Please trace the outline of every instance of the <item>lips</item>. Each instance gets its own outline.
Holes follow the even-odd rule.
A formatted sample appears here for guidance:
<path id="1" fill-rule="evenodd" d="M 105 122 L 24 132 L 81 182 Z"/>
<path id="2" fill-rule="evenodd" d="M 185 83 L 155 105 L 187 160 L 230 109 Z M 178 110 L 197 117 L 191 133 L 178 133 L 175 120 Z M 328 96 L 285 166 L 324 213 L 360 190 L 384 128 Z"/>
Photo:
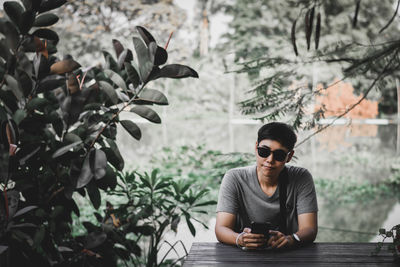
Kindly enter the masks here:
<path id="1" fill-rule="evenodd" d="M 273 168 L 275 167 L 265 165 L 262 165 L 263 167 L 269 170 L 275 169 Z"/>

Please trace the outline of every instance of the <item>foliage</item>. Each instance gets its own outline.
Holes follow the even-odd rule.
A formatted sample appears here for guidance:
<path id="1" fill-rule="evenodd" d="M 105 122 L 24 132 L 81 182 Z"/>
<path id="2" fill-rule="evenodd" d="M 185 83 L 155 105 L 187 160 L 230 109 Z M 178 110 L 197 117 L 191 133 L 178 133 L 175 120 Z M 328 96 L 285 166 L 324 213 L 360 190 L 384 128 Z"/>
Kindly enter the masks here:
<path id="1" fill-rule="evenodd" d="M 127 264 L 130 262 L 137 266 L 158 266 L 163 264 L 168 254 L 173 251 L 177 253 L 175 247 L 181 243 L 170 244 L 168 241 L 163 239 L 164 234 L 170 230 L 177 232 L 182 217 L 184 218 L 193 236 L 196 234 L 196 230 L 191 220 L 195 220 L 208 229 L 207 225 L 192 216 L 196 213 L 203 214 L 208 212 L 202 209 L 209 205 L 217 204 L 214 200 L 203 200 L 209 190 L 205 188 L 198 188 L 196 184 L 190 181 L 185 181 L 160 174 L 158 169 L 154 169 L 150 174 L 146 173 L 130 172 L 119 175 L 121 181 L 116 188 L 111 194 L 121 197 L 122 203 L 113 208 L 110 204 L 107 204 L 106 217 L 95 214 L 101 224 L 106 227 L 114 220 L 114 226 L 111 225 L 113 234 L 121 237 L 125 236 L 131 245 L 139 244 L 146 248 L 145 254 L 138 255 L 135 251 L 141 251 L 138 247 L 127 246 L 118 248 L 119 255 Z M 169 246 L 169 250 L 158 263 L 157 256 L 161 246 Z M 177 259 L 174 264 L 182 260 L 186 255 L 181 256 L 183 257 Z M 130 233 L 134 233 L 130 237 L 126 236 Z M 132 252 L 136 257 L 132 257 Z"/>
<path id="2" fill-rule="evenodd" d="M 205 187 L 206 185 L 214 188 L 218 188 L 224 175 L 229 169 L 239 167 L 246 166 L 254 163 L 254 155 L 243 153 L 229 153 L 225 154 L 216 150 L 207 150 L 204 145 L 190 145 L 188 146 L 182 146 L 176 149 L 168 147 L 162 148 L 162 153 L 157 153 L 157 158 L 154 157 L 151 161 L 152 165 L 158 167 L 164 173 L 173 177 L 178 177 L 183 180 L 193 183 L 201 183 Z"/>
<path id="3" fill-rule="evenodd" d="M 234 30 L 230 40 L 240 40 L 242 49 L 236 51 L 240 72 L 248 73 L 252 79 L 257 78 L 248 98 L 239 104 L 244 114 L 252 115 L 261 120 L 275 120 L 286 116 L 295 128 L 311 129 L 317 126 L 316 132 L 320 132 L 330 125 L 318 126 L 317 121 L 324 117 L 326 110 L 324 106 L 314 111 L 312 107 L 315 97 L 321 93 L 321 89 L 316 87 L 316 80 L 322 80 L 324 87 L 329 90 L 331 80 L 340 73 L 339 69 L 342 68 L 342 79 L 353 81 L 357 90 L 363 97 L 354 102 L 337 117 L 339 118 L 345 115 L 358 105 L 376 89 L 380 92 L 395 89 L 393 78 L 397 75 L 399 50 L 398 29 L 391 25 L 390 30 L 383 30 L 393 16 L 393 1 L 381 1 L 378 6 L 374 1 L 313 1 L 288 1 L 277 4 L 270 1 L 256 1 L 242 0 L 236 3 L 231 10 L 238 20 L 233 19 L 232 26 Z M 244 11 L 250 14 L 255 13 L 257 18 L 253 23 L 244 24 L 239 19 Z M 260 26 L 257 22 L 266 17 L 270 17 L 271 23 Z M 271 40 L 252 48 L 256 43 L 262 43 L 260 33 L 266 33 L 263 38 Z M 238 7 L 247 4 L 250 10 L 242 11 Z M 315 41 L 315 47 L 310 45 L 310 41 Z M 293 50 L 295 44 L 298 55 Z M 292 44 L 288 41 L 291 35 Z M 348 17 L 352 18 L 349 22 Z"/>
<path id="4" fill-rule="evenodd" d="M 362 201 L 366 202 L 374 200 L 380 198 L 384 197 L 388 198 L 390 197 L 394 197 L 399 194 L 396 184 L 400 182 L 400 177 L 397 175 L 396 180 L 392 179 L 386 179 L 378 183 L 374 184 L 367 182 L 360 183 L 356 181 L 350 177 L 341 176 L 334 180 L 320 178 L 315 180 L 316 189 L 319 191 L 319 194 L 323 195 L 326 200 L 333 202 L 337 202 L 342 203 L 349 202 Z"/>
<path id="5" fill-rule="evenodd" d="M 147 105 L 168 105 L 168 100 L 160 91 L 145 88 L 150 81 L 162 78 L 198 77 L 197 73 L 187 66 L 176 64 L 165 65 L 168 55 L 165 49 L 157 45 L 153 36 L 144 27 L 137 27 L 140 37 L 132 37 L 136 54 L 123 47 L 119 41 L 113 40 L 117 61 L 105 50 L 106 66 L 83 69 L 80 64 L 68 55 L 62 59 L 56 58 L 58 33 L 48 28 L 59 20 L 51 11 L 65 4 L 66 0 L 48 1 L 25 0 L 21 2 L 5 1 L 4 10 L 8 17 L 0 19 L 0 62 L 1 176 L 2 189 L 0 199 L 0 261 L 2 266 L 19 266 L 25 264 L 33 264 L 43 266 L 68 264 L 87 266 L 115 266 L 118 257 L 114 250 L 124 241 L 98 228 L 88 227 L 88 235 L 71 237 L 72 211 L 79 217 L 79 209 L 72 195 L 77 192 L 83 196 L 88 195 L 94 208 L 98 209 L 101 202 L 100 190 L 106 192 L 117 186 L 117 174 L 124 168 L 124 161 L 115 142 L 117 123 L 136 139 L 142 138 L 140 128 L 130 120 L 119 120 L 119 114 L 127 109 L 155 123 L 161 123 L 160 117 Z M 139 255 L 139 249 L 132 252 Z"/>
<path id="6" fill-rule="evenodd" d="M 389 230 L 387 230 L 383 228 L 379 229 L 379 233 L 383 238 L 383 240 L 376 245 L 376 248 L 374 254 L 378 254 L 381 250 L 383 245 L 383 243 L 387 238 L 391 238 L 392 239 L 392 243 L 388 245 L 388 250 L 394 254 L 392 255 L 396 258 L 394 259 L 400 260 L 400 224 L 394 226 Z"/>
<path id="7" fill-rule="evenodd" d="M 155 35 L 164 46 L 167 41 L 171 31 L 176 31 L 182 27 L 185 16 L 184 12 L 180 9 L 171 1 L 167 0 L 135 1 L 133 5 L 131 1 L 124 0 L 122 1 L 110 0 L 104 1 L 88 0 L 83 1 L 70 1 L 68 5 L 63 6 L 55 13 L 61 18 L 59 23 L 54 27 L 60 35 L 64 37 L 64 41 L 61 41 L 59 47 L 69 51 L 75 56 L 79 56 L 83 63 L 92 64 L 99 62 L 93 59 L 93 54 L 100 59 L 99 49 L 110 49 L 111 47 L 108 43 L 104 43 L 103 39 L 117 37 L 123 44 L 129 42 L 131 38 L 132 32 L 136 25 L 143 25 Z M 179 42 L 174 42 L 175 49 L 170 49 L 170 56 L 176 60 L 181 61 L 188 52 L 184 50 L 187 48 Z M 86 50 L 78 49 L 85 46 Z"/>

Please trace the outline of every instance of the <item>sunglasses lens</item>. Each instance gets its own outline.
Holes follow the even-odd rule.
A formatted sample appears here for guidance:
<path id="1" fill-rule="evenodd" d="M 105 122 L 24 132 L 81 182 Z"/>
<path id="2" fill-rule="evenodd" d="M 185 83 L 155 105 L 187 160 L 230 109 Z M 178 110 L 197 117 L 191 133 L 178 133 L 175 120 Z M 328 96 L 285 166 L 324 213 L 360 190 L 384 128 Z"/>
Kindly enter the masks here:
<path id="1" fill-rule="evenodd" d="M 265 158 L 269 157 L 272 152 L 273 154 L 273 158 L 277 161 L 281 161 L 279 162 L 285 161 L 287 154 L 288 153 L 283 150 L 279 150 L 271 151 L 272 150 L 268 147 L 258 147 L 258 155 L 263 158 Z"/>
<path id="2" fill-rule="evenodd" d="M 277 151 L 273 151 L 273 153 L 275 160 L 279 161 L 281 162 L 285 160 L 286 158 L 287 153 L 285 151 L 281 150 L 275 150 Z"/>
<path id="3" fill-rule="evenodd" d="M 271 154 L 271 150 L 267 147 L 258 147 L 258 153 L 260 157 L 266 158 Z"/>

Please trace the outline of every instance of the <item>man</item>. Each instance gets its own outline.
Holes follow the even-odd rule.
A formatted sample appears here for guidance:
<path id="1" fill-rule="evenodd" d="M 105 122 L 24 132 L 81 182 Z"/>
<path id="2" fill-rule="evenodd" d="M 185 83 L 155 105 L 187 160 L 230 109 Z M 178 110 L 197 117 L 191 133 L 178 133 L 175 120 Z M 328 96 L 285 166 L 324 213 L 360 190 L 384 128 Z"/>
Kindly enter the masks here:
<path id="1" fill-rule="evenodd" d="M 217 209 L 215 232 L 218 240 L 223 243 L 235 245 L 244 249 L 255 249 L 267 246 L 277 249 L 286 248 L 314 241 L 317 234 L 317 213 L 318 209 L 314 183 L 311 175 L 305 168 L 284 165 L 292 159 L 294 153 L 293 149 L 297 139 L 296 135 L 291 127 L 284 123 L 272 122 L 259 128 L 257 141 L 255 145 L 256 165 L 233 169 L 227 172 L 224 177 L 220 188 Z M 251 233 L 251 222 L 264 223 L 270 223 L 274 229 L 269 231 L 269 239 L 263 234 Z"/>

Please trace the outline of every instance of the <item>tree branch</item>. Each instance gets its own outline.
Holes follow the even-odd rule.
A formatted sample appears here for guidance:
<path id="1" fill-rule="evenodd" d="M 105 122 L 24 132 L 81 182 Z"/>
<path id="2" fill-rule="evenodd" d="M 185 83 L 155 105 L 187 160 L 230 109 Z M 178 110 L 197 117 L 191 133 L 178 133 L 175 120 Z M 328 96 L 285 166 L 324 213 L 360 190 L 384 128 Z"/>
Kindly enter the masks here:
<path id="1" fill-rule="evenodd" d="M 381 33 L 392 23 L 396 16 L 397 15 L 400 3 L 400 0 L 398 0 L 396 9 L 394 14 L 387 24 L 378 32 Z"/>
<path id="2" fill-rule="evenodd" d="M 372 83 L 365 92 L 363 96 L 355 103 L 352 105 L 344 112 L 338 116 L 329 123 L 320 128 L 316 131 L 310 135 L 308 136 L 295 146 L 296 148 L 300 146 L 300 145 L 304 143 L 312 137 L 321 132 L 327 128 L 333 125 L 335 121 L 336 121 L 344 116 L 348 113 L 358 105 L 366 98 L 369 93 L 373 88 L 377 82 L 386 76 L 385 73 L 391 63 L 394 61 L 395 57 L 392 57 L 390 61 L 389 62 L 378 76 Z"/>
<path id="3" fill-rule="evenodd" d="M 90 150 L 90 149 L 94 147 L 94 145 L 100 137 L 103 132 L 122 111 L 134 101 L 141 92 L 143 90 L 146 83 L 143 83 L 142 87 L 138 90 L 136 94 L 126 103 L 123 106 L 123 107 L 118 110 L 106 124 L 99 132 L 87 150 L 85 157 Z"/>

